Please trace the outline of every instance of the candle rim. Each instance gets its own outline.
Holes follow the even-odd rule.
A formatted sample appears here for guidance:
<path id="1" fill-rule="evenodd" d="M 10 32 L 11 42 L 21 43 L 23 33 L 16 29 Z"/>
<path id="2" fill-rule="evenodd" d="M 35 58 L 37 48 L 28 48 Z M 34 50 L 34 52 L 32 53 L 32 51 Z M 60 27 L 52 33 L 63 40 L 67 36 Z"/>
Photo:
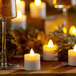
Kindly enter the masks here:
<path id="1" fill-rule="evenodd" d="M 26 53 L 28 54 L 24 54 L 24 56 L 28 56 L 33 57 L 41 54 L 38 53 L 34 53 L 34 56 L 30 56 L 30 53 Z"/>
<path id="2" fill-rule="evenodd" d="M 41 6 L 45 6 L 46 8 L 46 3 L 45 2 L 41 2 L 40 8 Z M 35 2 L 32 2 L 31 1 L 30 6 L 35 4 L 33 3 Z M 39 6 L 38 5 L 38 7 L 39 7 Z"/>
<path id="3" fill-rule="evenodd" d="M 74 52 L 76 53 L 74 50 L 75 49 L 70 49 L 67 51 L 71 52 L 69 51 Z"/>

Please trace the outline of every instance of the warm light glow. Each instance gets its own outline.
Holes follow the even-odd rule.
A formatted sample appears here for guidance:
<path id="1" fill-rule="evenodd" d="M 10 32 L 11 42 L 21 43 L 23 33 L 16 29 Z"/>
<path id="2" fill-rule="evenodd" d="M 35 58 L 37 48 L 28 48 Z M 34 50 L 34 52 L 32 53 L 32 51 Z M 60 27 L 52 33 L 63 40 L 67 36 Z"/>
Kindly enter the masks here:
<path id="1" fill-rule="evenodd" d="M 17 6 L 20 2 L 20 0 L 16 0 L 16 1 Z"/>
<path id="2" fill-rule="evenodd" d="M 48 44 L 48 47 L 53 47 L 53 41 L 51 39 Z"/>
<path id="3" fill-rule="evenodd" d="M 63 31 L 66 35 L 67 31 L 67 30 L 64 26 L 63 28 Z"/>
<path id="4" fill-rule="evenodd" d="M 76 44 L 74 47 L 74 52 L 76 52 Z"/>
<path id="5" fill-rule="evenodd" d="M 41 6 L 41 0 L 35 0 L 35 5 L 39 6 L 40 4 Z"/>
<path id="6" fill-rule="evenodd" d="M 34 52 L 33 49 L 31 49 L 30 54 L 30 56 L 34 56 Z"/>
<path id="7" fill-rule="evenodd" d="M 74 35 L 76 35 L 76 30 L 75 26 L 71 26 L 69 34 Z"/>
<path id="8" fill-rule="evenodd" d="M 55 5 L 55 8 L 63 8 L 65 6 L 61 5 Z"/>
<path id="9" fill-rule="evenodd" d="M 22 13 L 19 11 L 17 11 L 17 18 L 21 18 L 22 17 Z"/>
<path id="10" fill-rule="evenodd" d="M 53 4 L 55 5 L 57 1 L 58 0 L 53 0 Z"/>

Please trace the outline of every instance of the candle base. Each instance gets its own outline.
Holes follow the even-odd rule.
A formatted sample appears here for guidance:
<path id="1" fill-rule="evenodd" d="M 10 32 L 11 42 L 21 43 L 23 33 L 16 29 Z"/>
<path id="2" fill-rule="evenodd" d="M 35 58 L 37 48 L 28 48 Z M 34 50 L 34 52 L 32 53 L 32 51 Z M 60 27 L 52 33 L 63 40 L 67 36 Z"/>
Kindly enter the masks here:
<path id="1" fill-rule="evenodd" d="M 48 61 L 58 61 L 58 57 L 50 58 L 43 57 L 43 60 Z"/>
<path id="2" fill-rule="evenodd" d="M 50 52 L 49 50 L 49 52 L 45 51 L 43 53 L 43 60 L 48 61 L 57 61 L 58 59 L 58 53 L 57 53 L 53 51 Z"/>
<path id="3" fill-rule="evenodd" d="M 70 66 L 75 67 L 76 67 L 76 65 L 67 64 Z"/>
<path id="4" fill-rule="evenodd" d="M 9 63 L 11 64 L 5 64 L 5 65 L 4 67 L 2 63 L 0 66 L 0 70 L 12 69 L 17 68 L 20 66 L 17 64 L 13 64 Z"/>

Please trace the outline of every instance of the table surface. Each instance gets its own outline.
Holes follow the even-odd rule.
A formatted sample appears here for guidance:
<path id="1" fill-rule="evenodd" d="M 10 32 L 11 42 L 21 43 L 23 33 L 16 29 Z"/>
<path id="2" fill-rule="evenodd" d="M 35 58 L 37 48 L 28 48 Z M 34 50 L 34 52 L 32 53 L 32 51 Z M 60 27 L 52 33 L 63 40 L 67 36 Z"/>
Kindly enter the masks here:
<path id="1" fill-rule="evenodd" d="M 67 76 L 65 75 L 70 76 L 71 76 L 75 75 L 76 76 L 76 71 L 76 67 L 68 66 L 66 63 L 58 61 L 54 62 L 41 61 L 41 70 L 37 71 L 24 71 L 24 64 L 22 63 L 24 63 L 23 59 L 18 59 L 14 61 L 14 63 L 19 63 L 19 67 L 14 69 L 6 70 L 0 70 L 0 74 L 1 76 L 4 75 L 2 76 L 9 75 L 7 76 L 13 75 L 11 76 L 15 75 L 13 76 L 17 75 L 22 76 L 28 75 L 27 76 L 33 75 L 31 76 L 39 75 L 40 76 L 40 75 L 44 76 L 48 75 L 48 76 L 52 75 L 50 76 Z M 12 63 L 13 61 L 14 60 L 11 61 Z"/>

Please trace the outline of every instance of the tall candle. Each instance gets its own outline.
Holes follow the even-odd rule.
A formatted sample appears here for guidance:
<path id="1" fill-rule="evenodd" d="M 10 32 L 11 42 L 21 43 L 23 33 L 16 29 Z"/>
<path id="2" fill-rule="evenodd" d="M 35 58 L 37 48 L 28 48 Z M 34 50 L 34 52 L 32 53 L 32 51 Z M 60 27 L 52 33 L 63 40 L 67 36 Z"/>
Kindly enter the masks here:
<path id="1" fill-rule="evenodd" d="M 24 1 L 16 0 L 17 8 L 17 10 L 21 11 L 23 15 L 24 13 L 25 15 L 25 2 Z"/>
<path id="2" fill-rule="evenodd" d="M 17 18 L 11 20 L 11 28 L 12 30 L 20 28 L 25 29 L 26 29 L 26 16 L 21 14 L 21 12 L 19 10 L 17 13 Z"/>
<path id="3" fill-rule="evenodd" d="M 33 71 L 37 70 L 40 70 L 40 55 L 38 53 L 34 53 L 33 49 L 31 49 L 30 54 L 25 54 L 24 57 L 24 70 L 30 71 L 35 70 Z"/>
<path id="4" fill-rule="evenodd" d="M 68 64 L 71 66 L 76 66 L 76 46 L 75 44 L 74 49 L 70 49 L 68 52 Z"/>
<path id="5" fill-rule="evenodd" d="M 31 2 L 30 5 L 30 13 L 31 17 L 37 17 L 35 18 L 39 17 L 44 18 L 46 17 L 46 3 L 42 2 L 40 1 L 42 0 L 35 0 L 35 2 Z"/>
<path id="6" fill-rule="evenodd" d="M 48 44 L 49 45 L 43 45 L 43 59 L 49 61 L 54 61 L 58 59 L 56 58 L 58 55 L 57 51 L 56 53 L 57 47 L 57 45 L 54 45 L 52 40 L 50 40 Z"/>

